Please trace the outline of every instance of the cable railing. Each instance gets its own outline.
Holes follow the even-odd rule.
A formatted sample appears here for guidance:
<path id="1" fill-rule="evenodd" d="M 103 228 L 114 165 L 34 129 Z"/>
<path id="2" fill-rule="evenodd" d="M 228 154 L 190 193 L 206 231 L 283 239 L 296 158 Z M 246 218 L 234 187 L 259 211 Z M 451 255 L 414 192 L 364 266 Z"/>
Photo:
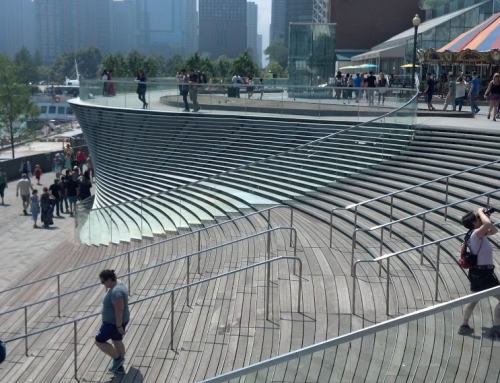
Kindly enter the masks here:
<path id="1" fill-rule="evenodd" d="M 297 312 L 301 314 L 302 286 L 302 279 L 303 268 L 302 261 L 295 256 L 282 256 L 271 259 L 269 259 L 250 265 L 249 265 L 198 281 L 194 282 L 189 282 L 185 285 L 148 296 L 129 303 L 130 306 L 160 297 L 169 294 L 171 303 L 170 314 L 170 334 L 171 338 L 169 346 L 171 350 L 175 350 L 174 345 L 174 339 L 175 335 L 174 326 L 174 318 L 175 294 L 185 289 L 187 290 L 186 299 L 186 306 L 190 306 L 189 299 L 189 292 L 190 288 L 218 279 L 247 270 L 262 266 L 266 266 L 266 302 L 265 306 L 266 314 L 266 320 L 269 320 L 270 303 L 271 273 L 270 271 L 272 263 L 284 260 L 290 260 L 294 261 L 294 275 L 296 275 L 296 263 L 299 263 L 297 303 Z M 102 313 L 94 313 L 63 323 L 12 338 L 4 341 L 5 343 L 9 343 L 20 340 L 24 340 L 25 346 L 25 355 L 28 356 L 29 350 L 28 338 L 49 331 L 57 329 L 73 324 L 74 369 L 74 378 L 78 381 L 78 330 L 77 325 L 81 321 L 99 316 Z"/>
<path id="2" fill-rule="evenodd" d="M 266 252 L 267 259 L 271 259 L 271 248 L 270 244 L 271 234 L 277 231 L 288 231 L 293 232 L 294 241 L 293 252 L 293 256 L 297 258 L 297 232 L 296 228 L 290 227 L 276 227 L 238 239 L 198 251 L 179 257 L 153 265 L 134 271 L 121 274 L 121 277 L 128 277 L 129 293 L 132 297 L 132 276 L 141 273 L 184 260 L 187 262 L 185 279 L 189 285 L 190 281 L 191 258 L 198 255 L 198 265 L 197 274 L 200 274 L 200 257 L 202 253 L 209 252 L 247 240 L 264 235 L 267 235 Z M 101 283 L 95 283 L 83 287 L 63 293 L 58 293 L 58 295 L 47 298 L 8 310 L 0 313 L 0 316 L 11 314 L 18 311 L 23 310 L 24 314 L 25 333 L 28 333 L 28 309 L 37 305 L 57 299 L 57 305 L 58 317 L 61 318 L 61 298 L 93 288 L 101 286 Z M 187 291 L 187 299 L 189 303 L 189 288 Z M 294 273 L 296 272 L 294 265 Z"/>
<path id="3" fill-rule="evenodd" d="M 205 177 L 195 181 L 158 193 L 153 194 L 137 199 L 113 205 L 112 209 L 119 210 L 123 207 L 130 206 L 137 210 L 133 213 L 140 217 L 143 209 L 149 209 L 148 202 L 158 197 L 169 195 L 178 200 L 184 191 L 188 192 L 192 186 L 202 186 L 206 189 L 220 180 L 221 183 L 232 175 L 240 173 L 255 166 L 265 165 L 284 156 L 301 152 L 305 156 L 310 156 L 310 152 L 319 151 L 323 146 L 326 152 L 331 152 L 330 141 L 349 133 L 351 131 L 364 129 L 368 132 L 373 129 L 373 123 L 385 124 L 390 122 L 409 130 L 414 125 L 416 114 L 418 99 L 416 90 L 408 89 L 403 89 L 407 96 L 403 105 L 382 115 L 364 122 L 358 123 L 341 130 L 304 144 L 299 145 L 293 148 L 281 151 L 268 157 L 247 163 L 211 176 Z M 96 209 L 91 210 L 89 214 L 96 214 L 102 211 L 102 217 L 109 217 L 110 207 L 101 207 Z M 381 135 L 380 142 L 382 148 L 385 144 L 385 135 Z M 214 188 L 212 192 L 218 195 L 221 191 Z M 336 175 L 339 171 L 336 166 L 334 171 Z M 257 194 L 252 188 L 249 193 Z M 340 171 L 340 176 L 343 176 L 344 172 Z M 179 206 L 182 208 L 182 201 Z"/>
<path id="4" fill-rule="evenodd" d="M 490 166 L 499 163 L 500 159 L 477 166 L 473 167 L 457 172 L 444 176 L 439 177 L 416 185 L 411 186 L 373 198 L 343 207 L 336 207 L 331 210 L 330 215 L 330 230 L 329 235 L 330 247 L 332 247 L 333 235 L 333 217 L 336 212 L 346 210 L 350 210 L 354 209 L 354 218 L 353 229 L 357 227 L 358 212 L 358 208 L 373 202 L 379 201 L 390 196 L 390 207 L 389 220 L 392 221 L 393 217 L 394 197 L 400 194 L 444 180 L 446 180 L 446 185 L 443 204 L 445 205 L 448 203 L 449 193 L 449 181 L 450 179 L 472 171 Z M 447 218 L 447 209 L 445 209 L 445 221 Z"/>
<path id="5" fill-rule="evenodd" d="M 355 314 L 356 290 L 357 273 L 356 272 L 358 264 L 365 263 L 379 263 L 379 276 L 381 276 L 382 262 L 386 259 L 386 293 L 385 297 L 386 309 L 386 315 L 389 315 L 390 285 L 390 259 L 393 257 L 399 256 L 406 253 L 418 250 L 423 251 L 423 249 L 437 244 L 436 259 L 434 263 L 435 271 L 435 283 L 434 300 L 439 302 L 438 295 L 440 268 L 440 262 L 441 244 L 457 238 L 465 236 L 466 231 L 458 234 L 439 239 L 437 240 L 395 252 L 389 253 L 373 259 L 359 260 L 355 261 L 352 268 L 353 283 L 352 287 L 352 313 Z M 494 224 L 495 226 L 499 226 L 500 222 Z"/>
<path id="6" fill-rule="evenodd" d="M 439 304 L 389 320 L 343 335 L 274 357 L 210 378 L 204 380 L 200 383 L 220 383 L 234 381 L 239 378 L 245 377 L 250 374 L 269 369 L 291 361 L 298 361 L 299 358 L 308 357 L 308 361 L 312 359 L 312 354 L 342 345 L 347 344 L 359 339 L 385 331 L 393 329 L 399 326 L 414 322 L 420 319 L 443 313 L 462 306 L 468 303 L 495 296 L 500 294 L 500 286 L 477 293 L 458 298 L 448 302 Z M 273 376 L 275 371 L 268 371 L 267 376 Z M 458 347 L 462 348 L 462 341 Z M 325 358 L 322 354 L 321 359 Z"/>
<path id="7" fill-rule="evenodd" d="M 219 227 L 236 222 L 240 220 L 247 219 L 252 216 L 267 213 L 268 230 L 271 228 L 271 211 L 278 209 L 290 209 L 290 227 L 293 227 L 293 207 L 289 205 L 282 205 L 280 204 L 241 216 L 222 222 L 208 226 L 180 235 L 174 237 L 168 238 L 146 245 L 112 256 L 67 270 L 45 277 L 41 278 L 22 284 L 0 291 L 0 294 L 2 294 L 43 282 L 54 277 L 56 279 L 58 295 L 60 294 L 61 286 L 60 278 L 65 275 L 104 263 L 127 255 L 127 272 L 131 272 L 131 260 L 130 256 L 134 253 L 143 251 L 152 247 L 165 244 L 169 242 L 193 235 L 197 237 L 197 250 L 201 252 L 201 236 L 202 232 L 208 231 L 214 228 Z M 290 231 L 290 246 L 292 246 L 292 231 Z M 198 274 L 199 272 L 199 261 L 198 263 Z"/>
<path id="8" fill-rule="evenodd" d="M 367 228 L 357 228 L 352 232 L 351 255 L 351 265 L 354 265 L 354 256 L 357 240 L 358 233 L 363 232 L 371 232 L 380 229 L 379 250 L 379 255 L 382 255 L 384 244 L 384 231 L 388 226 L 390 231 L 389 235 L 392 236 L 392 228 L 394 224 L 402 223 L 414 218 L 422 217 L 421 238 L 421 244 L 424 244 L 426 231 L 425 227 L 426 225 L 426 218 L 427 214 L 433 213 L 443 209 L 446 209 L 460 204 L 478 199 L 483 197 L 487 197 L 486 206 L 489 206 L 491 195 L 500 192 L 500 188 L 458 201 L 444 205 L 415 214 L 393 221 Z M 423 247 L 421 253 L 421 265 L 423 262 Z"/>

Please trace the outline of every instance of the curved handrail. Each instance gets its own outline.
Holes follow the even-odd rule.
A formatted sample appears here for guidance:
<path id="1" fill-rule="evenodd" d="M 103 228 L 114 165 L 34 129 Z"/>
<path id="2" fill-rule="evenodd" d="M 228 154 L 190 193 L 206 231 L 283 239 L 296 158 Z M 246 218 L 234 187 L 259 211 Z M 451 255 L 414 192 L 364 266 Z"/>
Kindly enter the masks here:
<path id="1" fill-rule="evenodd" d="M 379 244 L 380 246 L 380 254 L 382 253 L 384 228 L 390 226 L 392 231 L 392 226 L 395 224 L 407 221 L 407 220 L 418 217 L 423 216 L 422 224 L 422 228 L 421 239 L 423 245 L 425 238 L 425 226 L 426 220 L 425 218 L 426 214 L 435 212 L 445 208 L 451 207 L 462 203 L 474 200 L 481 197 L 488 196 L 488 203 L 489 205 L 490 196 L 495 193 L 500 192 L 500 188 L 491 191 L 480 194 L 452 203 L 446 205 L 442 205 L 435 208 L 431 209 L 402 218 L 397 220 L 374 226 L 370 228 L 357 228 L 353 231 L 352 236 L 351 261 L 351 265 L 353 265 L 354 259 L 354 250 L 356 247 L 356 240 L 358 232 L 367 232 L 376 230 L 381 228 L 381 236 Z M 423 256 L 423 250 L 422 252 L 422 258 Z"/>
<path id="2" fill-rule="evenodd" d="M 487 163 L 443 176 L 415 185 L 408 187 L 389 193 L 360 202 L 353 204 L 348 205 L 344 207 L 336 207 L 331 210 L 330 215 L 330 247 L 332 247 L 333 225 L 333 216 L 336 211 L 347 210 L 355 209 L 355 213 L 354 226 L 355 227 L 357 223 L 357 208 L 365 205 L 369 203 L 377 201 L 387 197 L 391 197 L 391 201 L 390 218 L 392 221 L 393 197 L 398 194 L 405 192 L 421 187 L 446 179 L 445 205 L 448 200 L 448 187 L 449 179 L 465 173 L 470 172 L 474 170 L 492 165 L 500 162 L 500 159 L 493 161 Z"/>
<path id="3" fill-rule="evenodd" d="M 438 287 L 439 277 L 440 255 L 441 243 L 463 236 L 468 232 L 466 231 L 460 233 L 423 244 L 406 249 L 382 255 L 376 258 L 363 260 L 357 260 L 353 265 L 353 270 L 352 274 L 353 278 L 353 285 L 352 308 L 353 316 L 355 313 L 355 304 L 356 282 L 356 276 L 357 278 L 356 269 L 357 265 L 361 263 L 376 263 L 387 260 L 386 275 L 387 275 L 386 292 L 386 314 L 389 315 L 389 276 L 390 260 L 391 258 L 411 251 L 422 250 L 426 247 L 433 245 L 438 245 L 437 252 L 435 287 L 435 301 L 438 301 Z M 498 222 L 493 225 L 499 226 L 500 222 Z M 379 275 L 381 272 L 381 267 L 379 270 Z"/>
<path id="4" fill-rule="evenodd" d="M 233 169 L 227 170 L 221 173 L 203 178 L 199 180 L 188 183 L 166 191 L 153 194 L 130 201 L 123 202 L 119 204 L 113 205 L 113 207 L 121 206 L 132 203 L 138 203 L 144 200 L 174 192 L 205 182 L 219 179 L 225 176 L 249 167 L 260 164 L 278 157 L 282 155 L 300 150 L 306 147 L 312 146 L 349 131 L 349 130 L 354 129 L 371 124 L 378 120 L 382 120 L 400 111 L 418 99 L 418 90 L 414 89 L 415 93 L 412 98 L 399 108 L 368 121 L 362 122 L 326 136 L 298 146 L 297 147 L 285 150 L 270 156 L 263 159 L 257 160 L 247 164 L 241 165 Z M 90 211 L 95 211 L 108 209 L 108 207 L 99 207 Z M 401 90 L 410 91 L 412 89 L 405 88 L 401 88 Z M 354 88 L 347 88 L 352 90 Z"/>
<path id="5" fill-rule="evenodd" d="M 118 254 L 64 271 L 48 276 L 0 291 L 1 294 L 42 282 L 52 278 L 57 278 L 58 283 L 57 286 L 58 291 L 60 291 L 60 276 L 100 264 L 139 251 L 141 251 L 154 246 L 164 244 L 171 241 L 177 240 L 184 237 L 198 233 L 198 251 L 201 251 L 201 232 L 207 230 L 224 225 L 259 214 L 268 213 L 268 228 L 270 228 L 270 212 L 275 209 L 280 208 L 285 208 L 290 209 L 290 226 L 293 226 L 293 206 L 287 205 L 279 204 L 254 212 L 219 223 L 208 226 L 188 233 L 165 239 Z M 130 272 L 130 258 L 128 261 L 128 272 Z"/>
<path id="6" fill-rule="evenodd" d="M 132 305 L 156 298 L 168 294 L 172 294 L 171 299 L 171 318 L 170 316 L 171 341 L 170 345 L 172 350 L 174 350 L 173 346 L 174 340 L 173 324 L 174 300 L 174 294 L 179 291 L 185 289 L 189 290 L 192 287 L 217 279 L 243 271 L 260 266 L 265 265 L 269 268 L 271 263 L 283 260 L 294 260 L 294 265 L 299 262 L 299 268 L 298 306 L 297 311 L 301 314 L 302 279 L 302 273 L 303 269 L 302 260 L 295 256 L 281 256 L 275 258 L 249 265 L 198 281 L 190 283 L 168 290 L 145 297 L 129 303 L 129 305 Z M 100 311 L 99 313 L 91 314 L 43 329 L 21 335 L 4 341 L 6 343 L 14 342 L 18 340 L 25 339 L 25 346 L 26 356 L 28 356 L 28 337 L 40 334 L 44 332 L 60 328 L 72 324 L 74 325 L 74 363 L 75 379 L 77 379 L 77 323 L 81 321 L 101 315 Z M 270 274 L 268 270 L 267 275 L 267 292 L 266 319 L 268 320 L 269 316 Z M 189 307 L 189 300 L 187 304 Z M 187 300 L 189 299 L 187 295 Z"/>
<path id="7" fill-rule="evenodd" d="M 189 268 L 191 256 L 199 255 L 205 252 L 209 252 L 224 247 L 229 246 L 242 241 L 266 234 L 268 235 L 268 242 L 271 233 L 280 230 L 289 230 L 294 233 L 294 257 L 297 257 L 297 232 L 296 228 L 286 226 L 273 228 L 241 238 L 222 244 L 198 251 L 179 257 L 153 265 L 145 267 L 141 269 L 121 274 L 121 277 L 129 277 L 129 292 L 131 295 L 132 287 L 131 289 L 132 281 L 131 276 L 173 263 L 184 260 L 187 260 L 188 265 L 186 273 L 186 278 L 189 283 Z M 1 316 L 15 312 L 24 309 L 25 323 L 28 323 L 27 313 L 27 309 L 33 306 L 51 301 L 57 298 L 58 302 L 58 317 L 60 317 L 60 299 L 65 296 L 86 290 L 101 285 L 101 282 L 77 288 L 76 289 L 47 298 L 20 306 L 0 313 Z M 267 257 L 270 258 L 270 246 L 268 243 L 267 250 Z"/>

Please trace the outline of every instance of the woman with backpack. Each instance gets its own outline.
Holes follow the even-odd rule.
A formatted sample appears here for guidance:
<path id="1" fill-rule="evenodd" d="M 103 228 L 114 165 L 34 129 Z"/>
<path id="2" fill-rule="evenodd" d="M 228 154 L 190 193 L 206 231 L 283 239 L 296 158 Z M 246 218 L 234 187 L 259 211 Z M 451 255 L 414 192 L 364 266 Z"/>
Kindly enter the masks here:
<path id="1" fill-rule="evenodd" d="M 477 263 L 469 271 L 468 277 L 471 285 L 470 289 L 472 293 L 483 291 L 500 285 L 500 283 L 494 272 L 493 257 L 493 250 L 492 245 L 487 237 L 497 233 L 498 229 L 492 224 L 490 219 L 482 207 L 476 212 L 471 211 L 462 217 L 462 225 L 469 230 L 470 236 L 467 242 L 470 251 L 477 256 Z M 469 320 L 478 301 L 466 304 L 464 308 L 464 316 L 462 325 L 459 327 L 458 334 L 463 335 L 471 335 L 475 330 L 469 326 Z M 500 337 L 500 294 L 495 296 L 498 302 L 494 310 L 493 326 L 489 332 L 492 337 Z"/>

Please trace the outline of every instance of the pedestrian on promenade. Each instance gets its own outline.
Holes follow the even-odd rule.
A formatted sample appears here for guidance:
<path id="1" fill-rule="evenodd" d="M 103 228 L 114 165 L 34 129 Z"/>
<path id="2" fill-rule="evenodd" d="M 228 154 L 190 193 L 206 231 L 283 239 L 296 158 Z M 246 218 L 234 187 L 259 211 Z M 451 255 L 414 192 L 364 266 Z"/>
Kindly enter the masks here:
<path id="1" fill-rule="evenodd" d="M 94 175 L 94 168 L 93 163 L 91 157 L 91 155 L 89 154 L 86 161 L 87 170 L 89 173 L 89 178 L 92 182 L 93 181 Z"/>
<path id="2" fill-rule="evenodd" d="M 477 255 L 477 265 L 473 268 L 469 269 L 468 277 L 470 282 L 470 288 L 472 293 L 483 291 L 500 285 L 500 283 L 494 272 L 493 257 L 493 249 L 488 236 L 498 233 L 498 229 L 492 224 L 490 219 L 485 213 L 482 207 L 476 212 L 471 211 L 462 217 L 462 225 L 469 230 L 470 236 L 468 242 L 469 249 L 472 253 Z M 469 320 L 474 309 L 478 301 L 467 303 L 464 308 L 464 316 L 462 324 L 457 332 L 461 335 L 471 335 L 475 330 L 469 326 Z M 491 337 L 500 337 L 500 294 L 494 297 L 499 301 L 495 307 L 493 314 L 493 326 L 490 330 Z"/>
<path id="3" fill-rule="evenodd" d="M 62 169 L 62 165 L 63 163 L 59 155 L 56 154 L 53 160 L 53 172 L 57 174 L 57 173 L 61 173 Z"/>
<path id="4" fill-rule="evenodd" d="M 356 73 L 356 77 L 353 79 L 354 87 L 355 88 L 361 88 L 363 79 L 362 78 L 360 75 L 360 73 Z M 357 89 L 356 91 L 355 89 L 355 102 L 358 104 L 361 96 L 361 90 Z"/>
<path id="5" fill-rule="evenodd" d="M 43 192 L 40 198 L 41 221 L 43 223 L 43 227 L 46 228 L 53 224 L 52 213 L 51 196 L 47 187 L 43 187 Z"/>
<path id="6" fill-rule="evenodd" d="M 189 82 L 190 86 L 189 91 L 189 96 L 192 102 L 194 107 L 193 112 L 198 112 L 200 109 L 200 107 L 197 99 L 198 95 L 199 85 L 200 81 L 199 76 L 194 70 L 193 68 L 190 68 L 189 73 Z"/>
<path id="7" fill-rule="evenodd" d="M 72 160 L 70 155 L 67 153 L 65 154 L 64 165 L 64 169 L 70 169 L 71 171 L 71 164 Z"/>
<path id="8" fill-rule="evenodd" d="M 384 105 L 385 101 L 385 95 L 387 91 L 388 85 L 388 81 L 384 73 L 380 72 L 377 84 L 379 88 L 378 89 L 378 105 L 380 105 L 381 97 L 382 99 L 382 106 Z"/>
<path id="9" fill-rule="evenodd" d="M 148 105 L 146 101 L 145 94 L 146 94 L 147 86 L 146 84 L 147 80 L 146 76 L 143 70 L 139 70 L 136 78 L 135 81 L 138 84 L 136 92 L 138 95 L 139 100 L 143 103 L 143 109 L 147 109 Z"/>
<path id="10" fill-rule="evenodd" d="M 496 121 L 496 116 L 498 112 L 498 103 L 500 100 L 500 74 L 496 73 L 493 78 L 488 85 L 488 89 L 484 93 L 484 97 L 488 97 L 490 104 L 488 111 L 488 120 L 490 119 L 491 111 L 493 111 L 493 121 Z"/>
<path id="11" fill-rule="evenodd" d="M 90 182 L 88 173 L 87 170 L 81 178 L 80 177 L 79 184 L 78 195 L 80 200 L 82 201 L 90 197 L 91 197 L 91 193 L 90 189 L 92 188 L 92 183 Z"/>
<path id="12" fill-rule="evenodd" d="M 60 196 L 60 192 L 59 179 L 55 178 L 57 179 L 54 179 L 53 183 L 49 188 L 50 193 L 53 198 L 51 198 L 52 212 L 52 216 L 55 208 L 57 217 L 60 217 L 60 200 L 61 200 Z"/>
<path id="13" fill-rule="evenodd" d="M 108 95 L 108 73 L 106 69 L 104 69 L 101 75 L 101 80 L 103 84 L 103 97 L 107 97 Z"/>
<path id="14" fill-rule="evenodd" d="M 23 209 L 23 213 L 28 216 L 27 209 L 29 205 L 30 193 L 30 188 L 33 192 L 33 188 L 29 179 L 28 178 L 26 173 L 23 173 L 22 176 L 21 180 L 18 182 L 16 190 L 16 197 L 18 197 L 20 193 L 22 202 Z"/>
<path id="15" fill-rule="evenodd" d="M 455 105 L 458 106 L 458 110 L 461 111 L 464 102 L 466 91 L 466 85 L 467 85 L 463 77 L 461 76 L 457 79 L 456 86 L 456 92 Z"/>
<path id="16" fill-rule="evenodd" d="M 457 86 L 456 88 L 456 81 L 453 75 L 451 73 L 448 77 L 448 92 L 445 101 L 443 110 L 446 111 L 449 104 L 450 105 L 452 106 L 453 111 L 456 111 L 456 105 L 455 103 Z"/>
<path id="17" fill-rule="evenodd" d="M 71 175 L 70 175 L 66 177 L 65 184 L 66 193 L 69 205 L 70 216 L 72 217 L 73 216 L 73 212 L 76 210 L 77 194 L 78 183 L 74 181 Z"/>
<path id="18" fill-rule="evenodd" d="M 33 173 L 37 181 L 37 185 L 40 185 L 40 181 L 42 173 L 41 169 L 39 165 L 36 165 L 35 168 L 34 173 Z"/>
<path id="19" fill-rule="evenodd" d="M 259 81 L 259 85 L 258 87 L 260 92 L 260 96 L 259 100 L 262 100 L 264 92 L 264 82 L 263 78 L 260 78 Z"/>
<path id="20" fill-rule="evenodd" d="M 435 111 L 435 109 L 432 104 L 432 100 L 434 92 L 435 84 L 435 82 L 433 78 L 431 73 L 427 73 L 426 76 L 426 88 L 424 92 L 425 101 L 428 107 L 429 112 L 430 111 Z"/>
<path id="21" fill-rule="evenodd" d="M 476 71 L 472 72 L 473 77 L 470 83 L 470 90 L 469 94 L 471 110 L 474 115 L 478 113 L 481 110 L 477 107 L 476 100 L 477 96 L 478 98 L 480 86 L 480 81 L 477 75 Z"/>
<path id="22" fill-rule="evenodd" d="M 189 77 L 188 77 L 186 69 L 181 69 L 178 75 L 179 89 L 180 95 L 182 96 L 184 104 L 184 112 L 190 112 L 190 109 L 187 97 L 189 93 Z"/>
<path id="23" fill-rule="evenodd" d="M 4 192 L 7 187 L 8 187 L 8 183 L 7 176 L 3 169 L 0 166 L 0 191 L 1 205 L 4 206 Z"/>
<path id="24" fill-rule="evenodd" d="M 26 174 L 27 178 L 30 179 L 31 174 L 32 176 L 32 171 L 30 163 L 27 159 L 28 158 L 24 157 L 20 166 L 19 171 L 22 174 Z"/>
<path id="25" fill-rule="evenodd" d="M 69 143 L 66 146 L 66 148 L 64 150 L 66 154 L 70 156 L 71 159 L 73 159 L 74 154 L 74 150 Z"/>
<path id="26" fill-rule="evenodd" d="M 96 346 L 107 355 L 111 357 L 112 361 L 107 371 L 119 374 L 124 374 L 123 364 L 125 360 L 125 347 L 122 341 L 126 332 L 125 330 L 130 318 L 128 303 L 128 289 L 122 281 L 118 280 L 114 270 L 103 270 L 99 275 L 100 281 L 107 290 L 103 298 L 102 317 L 102 324 L 97 333 L 95 340 Z M 112 344 L 107 342 L 111 340 Z"/>
<path id="27" fill-rule="evenodd" d="M 372 71 L 370 71 L 365 83 L 366 87 L 370 89 L 367 89 L 367 95 L 369 107 L 374 105 L 374 89 L 372 89 L 376 87 L 376 77 L 374 76 Z"/>
<path id="28" fill-rule="evenodd" d="M 32 195 L 30 198 L 30 206 L 32 218 L 34 222 L 33 227 L 33 228 L 37 228 L 37 222 L 38 216 L 40 212 L 40 206 L 37 188 L 32 191 Z"/>
<path id="29" fill-rule="evenodd" d="M 65 182 L 66 176 L 62 175 L 58 184 L 59 188 L 60 198 L 59 200 L 60 208 L 59 208 L 61 215 L 64 211 L 63 207 L 67 208 L 66 209 L 66 213 L 68 213 L 69 212 L 68 201 L 66 193 Z"/>
<path id="30" fill-rule="evenodd" d="M 76 159 L 78 162 L 78 166 L 81 172 L 83 173 L 83 166 L 86 162 L 86 157 L 84 152 L 80 149 L 77 153 L 76 155 Z"/>

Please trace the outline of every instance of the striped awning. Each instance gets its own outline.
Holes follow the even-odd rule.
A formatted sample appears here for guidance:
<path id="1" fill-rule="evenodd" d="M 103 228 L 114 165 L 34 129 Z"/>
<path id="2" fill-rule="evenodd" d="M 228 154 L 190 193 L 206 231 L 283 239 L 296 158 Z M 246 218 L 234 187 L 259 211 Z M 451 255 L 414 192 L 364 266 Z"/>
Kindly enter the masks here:
<path id="1" fill-rule="evenodd" d="M 500 49 L 500 13 L 498 13 L 493 15 L 482 23 L 468 31 L 462 34 L 452 41 L 437 51 L 440 52 L 449 51 L 456 52 L 460 52 L 467 49 L 474 50 L 481 52 L 487 52 L 493 49 Z"/>

